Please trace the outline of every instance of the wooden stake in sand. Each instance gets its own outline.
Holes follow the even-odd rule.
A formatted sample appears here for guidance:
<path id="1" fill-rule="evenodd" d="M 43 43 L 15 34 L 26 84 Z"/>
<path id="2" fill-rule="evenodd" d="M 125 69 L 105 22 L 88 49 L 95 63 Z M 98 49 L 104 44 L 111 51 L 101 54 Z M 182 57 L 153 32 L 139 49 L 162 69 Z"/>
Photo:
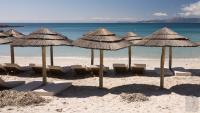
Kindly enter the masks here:
<path id="1" fill-rule="evenodd" d="M 11 58 L 11 64 L 14 64 L 15 62 L 15 57 L 14 48 L 11 44 L 10 46 L 10 50 Z"/>
<path id="2" fill-rule="evenodd" d="M 50 46 L 50 58 L 51 66 L 55 65 L 54 64 L 53 58 L 54 60 L 53 55 L 53 46 Z"/>
<path id="3" fill-rule="evenodd" d="M 44 47 L 42 47 L 42 70 L 43 80 L 43 84 L 46 85 L 47 83 L 47 78 L 46 65 L 46 48 Z"/>
<path id="4" fill-rule="evenodd" d="M 162 48 L 161 60 L 160 69 L 160 88 L 164 88 L 164 70 L 165 56 L 165 49 L 167 48 L 163 47 Z"/>
<path id="5" fill-rule="evenodd" d="M 172 70 L 172 47 L 169 47 L 169 69 Z"/>
<path id="6" fill-rule="evenodd" d="M 103 50 L 100 50 L 100 66 L 99 79 L 99 87 L 102 88 L 103 88 L 103 67 L 104 69 L 103 64 Z"/>
<path id="7" fill-rule="evenodd" d="M 131 55 L 132 57 L 131 52 L 131 46 L 129 46 L 128 49 L 129 61 L 129 71 L 131 71 Z"/>
<path id="8" fill-rule="evenodd" d="M 91 65 L 94 65 L 94 51 L 95 50 L 91 49 Z"/>

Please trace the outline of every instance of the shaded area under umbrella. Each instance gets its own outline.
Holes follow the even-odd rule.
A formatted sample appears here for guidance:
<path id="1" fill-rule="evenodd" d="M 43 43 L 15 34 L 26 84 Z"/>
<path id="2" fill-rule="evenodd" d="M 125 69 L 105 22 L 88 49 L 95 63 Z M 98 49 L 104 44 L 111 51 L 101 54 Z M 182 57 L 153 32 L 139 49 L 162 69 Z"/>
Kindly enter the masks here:
<path id="1" fill-rule="evenodd" d="M 23 37 L 23 38 L 16 40 L 13 41 L 12 46 L 23 47 L 42 47 L 42 65 L 43 69 L 42 70 L 43 80 L 43 84 L 45 84 L 47 83 L 47 79 L 46 64 L 46 47 L 49 46 L 61 46 L 70 45 L 70 43 L 68 39 L 64 36 L 56 32 L 50 30 L 46 28 L 42 28 L 38 30 L 29 34 L 29 35 Z"/>
<path id="2" fill-rule="evenodd" d="M 96 49 L 100 50 L 100 64 L 99 81 L 99 87 L 102 88 L 103 88 L 103 51 L 106 50 L 118 50 L 130 46 L 130 43 L 126 41 L 121 39 L 118 37 L 113 33 L 107 30 L 108 29 L 100 28 L 102 29 L 98 29 L 89 35 L 86 35 L 79 39 L 74 41 L 73 44 L 75 46 L 83 48 L 92 49 Z"/>
<path id="3" fill-rule="evenodd" d="M 129 72 L 131 69 L 131 64 L 132 50 L 131 46 L 134 46 L 137 42 L 138 44 L 138 41 L 142 40 L 142 38 L 138 36 L 136 36 L 138 35 L 132 32 L 128 32 L 128 34 L 127 32 L 123 38 L 125 40 L 130 42 L 131 44 L 132 45 L 128 47 L 128 58 L 129 58 L 128 62 L 129 68 Z"/>
<path id="4" fill-rule="evenodd" d="M 170 65 L 172 64 L 172 47 L 196 47 L 196 44 L 192 42 L 187 38 L 183 36 L 182 36 L 177 33 L 166 27 L 163 28 L 155 32 L 148 36 L 144 39 L 138 42 L 136 45 L 140 46 L 155 47 L 162 47 L 161 61 L 160 68 L 160 87 L 163 88 L 164 86 L 164 71 L 165 55 L 166 47 L 170 47 L 170 52 L 169 50 L 170 55 L 169 62 L 171 62 Z M 171 69 L 171 66 L 170 67 Z"/>

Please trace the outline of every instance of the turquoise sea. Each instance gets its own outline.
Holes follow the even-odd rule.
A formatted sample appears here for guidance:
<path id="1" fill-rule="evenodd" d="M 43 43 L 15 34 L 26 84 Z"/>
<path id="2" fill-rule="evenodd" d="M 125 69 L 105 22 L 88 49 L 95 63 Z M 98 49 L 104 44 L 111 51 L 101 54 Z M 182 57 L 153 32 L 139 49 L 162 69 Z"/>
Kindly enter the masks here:
<path id="1" fill-rule="evenodd" d="M 126 32 L 130 32 L 131 31 L 137 33 L 139 36 L 144 37 L 150 34 L 156 30 L 163 27 L 168 27 L 181 34 L 187 37 L 193 41 L 200 41 L 200 24 L 182 23 L 128 23 L 9 23 L 9 25 L 20 25 L 25 27 L 20 27 L 14 28 L 17 30 L 25 34 L 29 34 L 29 33 L 38 29 L 38 28 L 45 27 L 63 34 L 69 38 L 73 40 L 75 40 L 79 38 L 85 33 L 89 31 L 104 27 L 111 31 L 120 36 L 123 36 Z M 55 49 L 54 55 L 58 57 L 90 57 L 90 51 L 91 50 L 74 47 L 70 47 L 67 46 L 63 47 L 54 47 Z M 161 48 L 137 47 L 133 47 L 132 51 L 133 55 L 133 57 L 140 58 L 160 58 Z M 174 48 L 173 51 L 173 57 L 178 58 L 200 58 L 200 47 L 195 47 L 197 48 Z M 41 48 L 31 48 L 27 47 L 29 48 L 16 48 L 16 56 L 41 56 Z M 115 51 L 106 51 L 105 53 L 105 57 L 114 58 L 112 57 L 122 58 L 120 57 L 125 58 L 129 55 L 127 55 L 127 50 L 126 48 L 121 50 Z M 0 48 L 0 55 L 3 56 L 9 56 L 10 54 L 9 50 L 10 50 L 9 46 L 5 45 L 1 45 Z M 97 56 L 98 58 L 99 51 L 95 51 L 96 58 Z"/>

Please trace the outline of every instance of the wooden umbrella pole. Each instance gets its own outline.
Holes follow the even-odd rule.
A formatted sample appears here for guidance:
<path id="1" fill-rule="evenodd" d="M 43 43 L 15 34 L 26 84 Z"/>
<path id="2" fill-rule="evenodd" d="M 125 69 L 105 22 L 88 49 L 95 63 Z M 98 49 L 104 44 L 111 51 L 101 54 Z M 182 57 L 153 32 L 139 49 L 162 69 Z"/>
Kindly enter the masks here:
<path id="1" fill-rule="evenodd" d="M 91 65 L 94 65 L 94 51 L 95 50 L 91 49 Z"/>
<path id="2" fill-rule="evenodd" d="M 164 88 L 164 70 L 165 56 L 165 49 L 167 48 L 163 47 L 162 48 L 161 60 L 160 69 L 160 88 Z"/>
<path id="3" fill-rule="evenodd" d="M 172 70 L 172 47 L 169 47 L 169 69 Z"/>
<path id="4" fill-rule="evenodd" d="M 53 56 L 53 46 L 50 46 L 50 58 L 51 66 L 55 65 L 54 64 L 54 62 L 53 59 L 54 61 Z"/>
<path id="5" fill-rule="evenodd" d="M 46 85 L 47 83 L 47 78 L 46 65 L 46 48 L 44 47 L 42 47 L 42 70 L 43 80 L 43 84 Z"/>
<path id="6" fill-rule="evenodd" d="M 103 88 L 103 67 L 104 69 L 103 64 L 103 50 L 100 50 L 100 66 L 99 79 L 99 88 Z"/>
<path id="7" fill-rule="evenodd" d="M 129 71 L 131 71 L 131 46 L 129 46 L 128 49 L 129 61 Z"/>
<path id="8" fill-rule="evenodd" d="M 11 54 L 10 52 L 11 56 L 11 64 L 14 64 L 15 63 L 15 59 L 14 48 L 11 44 L 10 46 L 10 50 Z"/>

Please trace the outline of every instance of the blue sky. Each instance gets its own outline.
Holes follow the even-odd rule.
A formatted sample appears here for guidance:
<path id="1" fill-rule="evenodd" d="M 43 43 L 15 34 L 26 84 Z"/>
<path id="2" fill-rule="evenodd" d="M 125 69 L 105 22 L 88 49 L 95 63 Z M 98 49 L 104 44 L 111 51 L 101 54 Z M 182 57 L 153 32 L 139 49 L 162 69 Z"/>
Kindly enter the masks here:
<path id="1" fill-rule="evenodd" d="M 0 8 L 1 8 L 0 12 L 1 16 L 0 18 L 0 22 L 105 22 L 126 21 L 134 21 L 141 20 L 158 19 L 169 18 L 182 16 L 187 17 L 200 17 L 200 0 L 0 0 Z"/>

